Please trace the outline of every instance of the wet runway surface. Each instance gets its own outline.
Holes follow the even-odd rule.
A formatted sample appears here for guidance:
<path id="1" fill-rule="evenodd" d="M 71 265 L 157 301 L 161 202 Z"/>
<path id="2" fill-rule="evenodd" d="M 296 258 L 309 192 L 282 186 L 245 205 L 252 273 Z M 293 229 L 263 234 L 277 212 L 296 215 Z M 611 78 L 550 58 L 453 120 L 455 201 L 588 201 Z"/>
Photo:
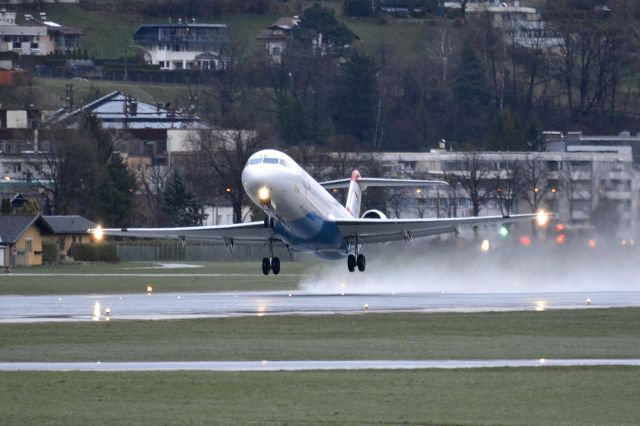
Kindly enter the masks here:
<path id="1" fill-rule="evenodd" d="M 156 371 L 238 371 L 299 371 L 322 370 L 356 370 L 379 369 L 465 369 L 488 368 L 521 367 L 561 367 L 584 366 L 640 366 L 640 359 L 530 359 L 516 360 L 359 360 L 277 361 L 222 361 L 162 362 L 33 362 L 0 363 L 0 371 L 107 371 L 111 372 Z"/>
<path id="2" fill-rule="evenodd" d="M 150 320 L 216 317 L 304 314 L 341 314 L 372 312 L 469 312 L 564 309 L 585 308 L 640 307 L 640 291 L 602 292 L 494 293 L 455 293 L 339 294 L 319 294 L 296 291 L 290 292 L 269 292 L 209 293 L 177 293 L 94 295 L 0 296 L 0 322 L 8 323 L 17 322 L 93 321 L 116 320 Z"/>

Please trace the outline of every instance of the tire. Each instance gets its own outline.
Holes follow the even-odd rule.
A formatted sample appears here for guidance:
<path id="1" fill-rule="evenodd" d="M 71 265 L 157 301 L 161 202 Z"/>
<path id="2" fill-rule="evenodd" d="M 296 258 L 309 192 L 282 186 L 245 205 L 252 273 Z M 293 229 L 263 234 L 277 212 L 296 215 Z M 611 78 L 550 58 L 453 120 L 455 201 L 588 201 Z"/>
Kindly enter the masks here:
<path id="1" fill-rule="evenodd" d="M 262 261 L 262 271 L 264 275 L 268 275 L 271 267 L 269 259 L 265 257 Z"/>
<path id="2" fill-rule="evenodd" d="M 280 271 L 280 261 L 278 257 L 274 257 L 271 262 L 271 269 L 274 275 L 278 275 Z"/>
<path id="3" fill-rule="evenodd" d="M 354 272 L 356 267 L 356 257 L 352 254 L 348 255 L 347 264 L 349 272 Z"/>
<path id="4" fill-rule="evenodd" d="M 360 254 L 359 254 L 357 258 L 357 265 L 358 269 L 360 272 L 364 272 L 366 267 L 366 260 L 364 255 Z"/>

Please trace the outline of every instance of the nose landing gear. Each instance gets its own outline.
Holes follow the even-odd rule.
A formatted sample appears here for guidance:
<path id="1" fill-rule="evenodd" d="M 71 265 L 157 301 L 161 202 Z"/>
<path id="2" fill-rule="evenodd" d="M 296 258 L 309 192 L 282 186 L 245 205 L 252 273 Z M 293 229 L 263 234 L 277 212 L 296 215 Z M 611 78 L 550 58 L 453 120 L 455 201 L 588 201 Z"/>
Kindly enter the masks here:
<path id="1" fill-rule="evenodd" d="M 270 271 L 275 275 L 279 274 L 281 267 L 279 258 L 273 256 L 273 240 L 269 238 L 269 257 L 262 258 L 262 271 L 264 275 L 268 275 Z"/>

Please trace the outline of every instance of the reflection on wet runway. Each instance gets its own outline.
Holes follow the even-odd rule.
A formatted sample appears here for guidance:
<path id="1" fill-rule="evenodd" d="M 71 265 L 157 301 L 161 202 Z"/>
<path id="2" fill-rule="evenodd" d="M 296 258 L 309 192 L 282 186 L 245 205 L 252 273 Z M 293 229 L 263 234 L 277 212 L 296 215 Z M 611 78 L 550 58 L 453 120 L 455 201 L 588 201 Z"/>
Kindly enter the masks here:
<path id="1" fill-rule="evenodd" d="M 0 322 L 27 322 L 179 319 L 212 317 L 281 315 L 290 314 L 322 314 L 380 312 L 480 312 L 487 311 L 568 309 L 581 308 L 640 307 L 640 291 L 608 292 L 508 293 L 458 293 L 454 294 L 438 293 L 356 294 L 320 294 L 297 291 L 293 292 L 184 293 L 168 293 L 108 295 L 0 296 Z"/>
<path id="2" fill-rule="evenodd" d="M 300 371 L 323 370 L 354 370 L 383 369 L 387 370 L 410 369 L 465 369 L 488 368 L 521 367 L 560 367 L 583 366 L 640 366 L 640 359 L 509 359 L 507 360 L 332 360 L 298 361 L 196 361 L 120 362 L 26 362 L 0 363 L 0 371 L 107 371 L 111 372 L 158 371 L 229 371 L 233 372 L 248 371 Z"/>

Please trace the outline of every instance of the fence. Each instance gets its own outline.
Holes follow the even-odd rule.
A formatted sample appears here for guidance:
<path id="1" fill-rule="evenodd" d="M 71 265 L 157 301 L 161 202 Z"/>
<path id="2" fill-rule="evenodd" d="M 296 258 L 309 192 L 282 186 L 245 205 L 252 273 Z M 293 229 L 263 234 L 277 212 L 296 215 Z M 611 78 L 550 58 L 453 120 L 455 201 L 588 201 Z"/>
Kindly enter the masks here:
<path id="1" fill-rule="evenodd" d="M 196 243 L 188 242 L 184 245 L 175 241 L 162 242 L 152 241 L 139 241 L 125 242 L 115 242 L 119 261 L 184 261 L 203 262 L 226 261 L 259 261 L 264 257 L 268 256 L 268 245 L 237 245 L 230 251 L 223 245 L 218 244 Z M 283 259 L 293 260 L 297 258 L 283 247 L 274 245 L 274 255 Z"/>

